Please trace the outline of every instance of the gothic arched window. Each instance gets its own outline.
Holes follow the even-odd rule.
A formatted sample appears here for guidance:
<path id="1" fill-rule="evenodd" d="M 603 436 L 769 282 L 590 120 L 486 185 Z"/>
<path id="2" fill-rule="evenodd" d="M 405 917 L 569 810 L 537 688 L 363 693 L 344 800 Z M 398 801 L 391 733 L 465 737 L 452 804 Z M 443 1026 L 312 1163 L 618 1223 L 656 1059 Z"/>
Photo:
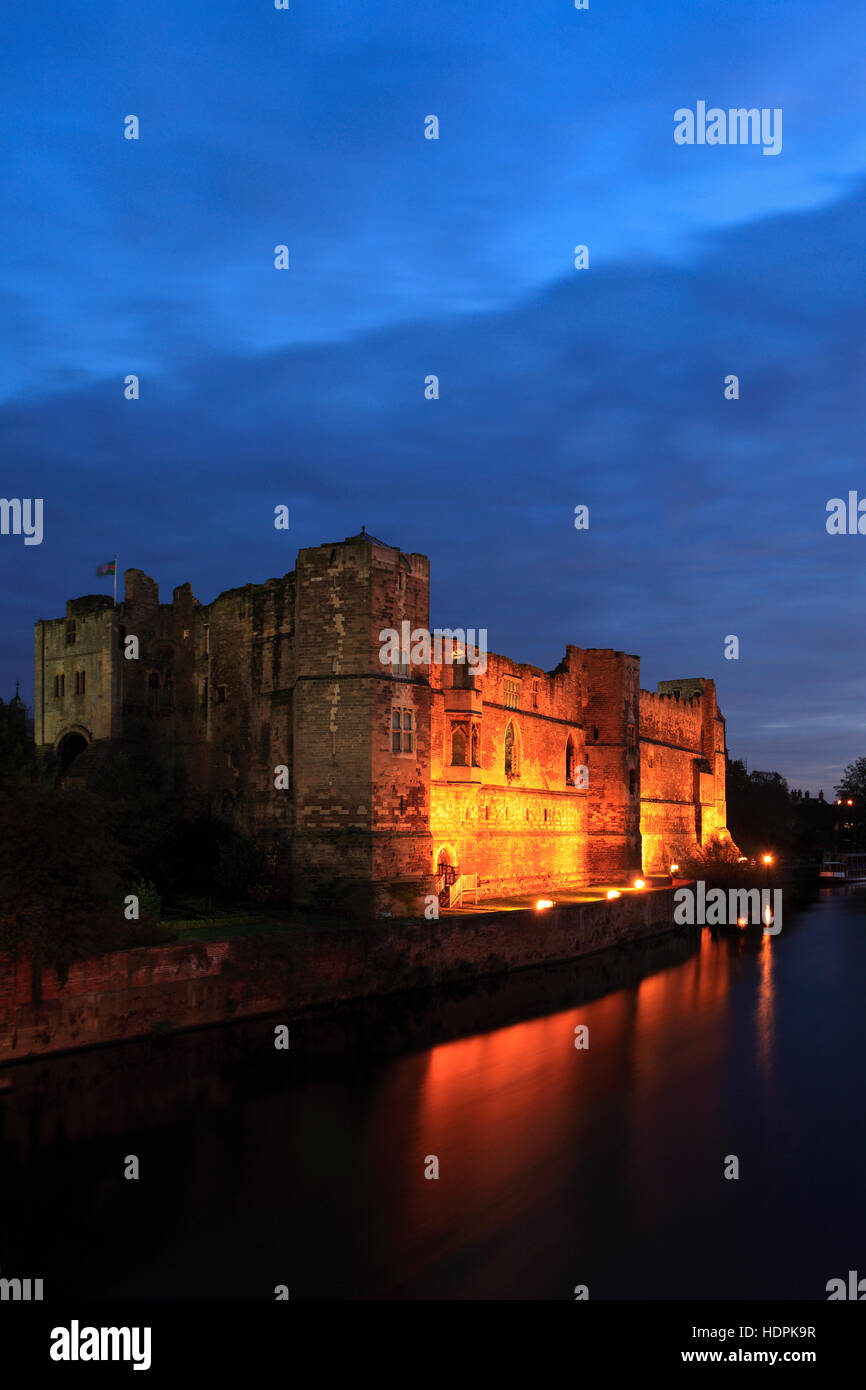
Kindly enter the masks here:
<path id="1" fill-rule="evenodd" d="M 452 728 L 451 739 L 451 766 L 467 766 L 467 742 L 465 728 L 459 724 L 454 724 Z"/>
<path id="2" fill-rule="evenodd" d="M 505 751 L 504 768 L 506 775 L 515 776 L 519 774 L 519 750 L 516 732 L 513 723 L 509 722 L 505 735 Z"/>

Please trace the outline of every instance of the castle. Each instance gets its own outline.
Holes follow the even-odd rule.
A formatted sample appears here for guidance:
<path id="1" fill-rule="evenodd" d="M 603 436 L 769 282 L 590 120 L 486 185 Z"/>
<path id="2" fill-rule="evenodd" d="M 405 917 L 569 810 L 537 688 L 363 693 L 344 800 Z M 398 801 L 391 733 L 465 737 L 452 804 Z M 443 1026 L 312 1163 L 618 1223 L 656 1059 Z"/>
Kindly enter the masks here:
<path id="1" fill-rule="evenodd" d="M 711 679 L 663 681 L 655 694 L 640 689 L 638 656 L 570 645 L 553 672 L 488 653 L 484 667 L 450 659 L 382 665 L 382 631 L 429 628 L 429 561 L 362 534 L 300 552 L 293 573 L 226 591 L 208 605 L 198 602 L 189 583 L 176 587 L 171 604 L 160 604 L 157 583 L 138 569 L 126 570 L 123 602 L 101 595 L 70 600 L 64 617 L 35 624 L 35 738 L 39 749 L 56 752 L 63 775 L 82 778 L 94 756 L 145 738 L 167 794 L 182 798 L 191 811 L 225 818 L 257 841 L 286 872 L 294 902 L 375 915 L 423 912 L 425 901 L 457 875 L 476 875 L 481 897 L 553 892 L 669 871 L 670 863 L 712 839 L 726 840 L 725 727 Z"/>

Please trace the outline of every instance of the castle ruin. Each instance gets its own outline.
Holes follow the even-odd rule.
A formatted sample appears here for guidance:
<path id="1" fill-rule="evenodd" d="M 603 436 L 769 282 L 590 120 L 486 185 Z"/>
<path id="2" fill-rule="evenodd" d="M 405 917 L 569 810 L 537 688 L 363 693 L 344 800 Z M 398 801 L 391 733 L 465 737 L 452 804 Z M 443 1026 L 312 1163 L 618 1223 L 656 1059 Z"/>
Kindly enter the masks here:
<path id="1" fill-rule="evenodd" d="M 206 606 L 187 583 L 175 589 L 171 604 L 160 604 L 157 583 L 138 569 L 126 570 L 123 602 L 99 595 L 70 600 L 64 617 L 35 624 L 35 735 L 38 748 L 56 753 L 64 776 L 83 779 L 95 755 L 146 739 L 166 793 L 197 813 L 223 818 L 254 839 L 284 867 L 294 903 L 367 915 L 422 914 L 425 902 L 457 873 L 477 875 L 480 897 L 547 893 L 668 871 L 672 862 L 714 839 L 726 840 L 725 727 L 711 679 L 663 681 L 656 693 L 640 690 L 640 658 L 624 652 L 570 646 L 553 672 L 488 653 L 485 670 L 448 660 L 382 666 L 381 631 L 429 628 L 429 560 L 384 544 L 363 532 L 347 541 L 300 550 L 293 573 L 226 591 Z"/>

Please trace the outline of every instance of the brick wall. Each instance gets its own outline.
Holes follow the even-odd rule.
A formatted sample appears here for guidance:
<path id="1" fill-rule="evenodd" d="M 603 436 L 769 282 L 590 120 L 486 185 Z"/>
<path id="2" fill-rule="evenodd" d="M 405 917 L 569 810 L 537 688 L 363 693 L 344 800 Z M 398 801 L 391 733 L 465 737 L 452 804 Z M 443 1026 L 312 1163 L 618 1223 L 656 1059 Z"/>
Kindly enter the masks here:
<path id="1" fill-rule="evenodd" d="M 315 1006 L 560 962 L 669 931 L 673 928 L 673 890 L 624 896 L 621 900 L 555 908 L 543 913 L 519 911 L 340 929 L 297 930 L 285 935 L 128 951 L 73 965 L 62 988 L 51 970 L 43 972 L 41 1007 L 32 1005 L 30 969 L 27 963 L 0 956 L 0 1062 L 149 1035 L 154 1030 L 190 1028 L 240 1018 Z"/>
<path id="2" fill-rule="evenodd" d="M 44 703 L 51 672 L 65 664 L 68 692 L 76 663 L 88 662 L 87 695 L 41 718 L 41 737 L 52 743 L 73 716 L 87 721 L 85 737 L 108 744 L 134 738 L 150 750 L 167 795 L 183 797 L 192 813 L 224 817 L 273 852 L 298 903 L 356 914 L 421 913 L 435 886 L 439 860 L 479 877 L 482 894 L 509 894 L 630 880 L 638 871 L 659 872 L 696 842 L 725 833 L 725 733 L 711 680 L 662 681 L 658 693 L 639 692 L 640 659 L 627 653 L 569 645 L 562 663 L 550 672 L 488 652 L 485 669 L 414 661 L 405 677 L 380 660 L 383 630 L 429 629 L 429 561 L 363 535 L 302 550 L 294 574 L 226 591 L 208 605 L 199 604 L 188 583 L 175 589 L 172 604 L 160 604 L 157 583 L 139 570 L 127 570 L 124 603 L 107 611 L 103 596 L 70 602 L 78 623 L 78 650 L 65 646 L 66 619 L 37 624 L 37 703 Z M 124 661 L 119 654 L 124 632 L 140 638 L 140 660 Z M 411 734 L 410 747 L 393 748 L 393 725 L 397 717 Z M 589 771 L 586 788 L 566 780 L 580 766 Z M 275 768 L 288 767 L 289 787 L 275 787 Z"/>

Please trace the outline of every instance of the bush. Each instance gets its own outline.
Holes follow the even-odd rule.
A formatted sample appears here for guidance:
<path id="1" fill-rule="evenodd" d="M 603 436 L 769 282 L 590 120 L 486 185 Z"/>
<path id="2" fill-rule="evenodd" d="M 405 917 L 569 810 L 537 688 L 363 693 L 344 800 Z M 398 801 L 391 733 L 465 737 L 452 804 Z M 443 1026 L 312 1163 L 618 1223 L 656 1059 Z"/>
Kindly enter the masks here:
<path id="1" fill-rule="evenodd" d="M 162 899 L 155 885 L 150 881 L 139 879 L 129 887 L 129 893 L 133 894 L 138 898 L 140 919 L 159 921 L 162 914 Z"/>

